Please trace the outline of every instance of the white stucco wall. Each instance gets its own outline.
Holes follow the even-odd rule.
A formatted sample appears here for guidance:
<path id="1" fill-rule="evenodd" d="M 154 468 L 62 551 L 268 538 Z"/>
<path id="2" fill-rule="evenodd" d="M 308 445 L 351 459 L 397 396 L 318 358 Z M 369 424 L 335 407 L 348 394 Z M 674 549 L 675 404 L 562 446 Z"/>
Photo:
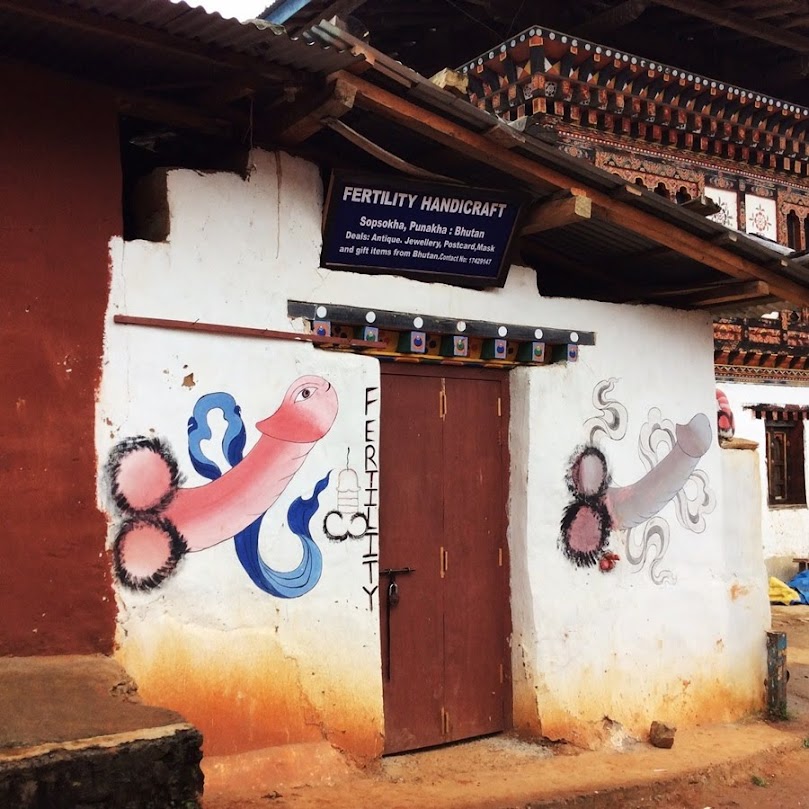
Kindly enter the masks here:
<path id="1" fill-rule="evenodd" d="M 585 421 L 598 414 L 591 395 L 598 380 L 614 376 L 618 381 L 609 396 L 627 406 L 626 433 L 623 439 L 599 441 L 610 463 L 614 482 L 624 486 L 645 474 L 638 448 L 640 432 L 652 408 L 659 408 L 663 417 L 684 424 L 697 412 L 712 413 L 713 371 L 710 350 L 710 324 L 699 316 L 643 307 L 616 307 L 580 302 L 565 302 L 565 309 L 574 326 L 598 331 L 598 346 L 582 353 L 580 364 L 513 371 L 512 448 L 530 435 L 529 449 L 515 452 L 513 480 L 527 479 L 527 496 L 516 493 L 512 514 L 515 705 L 522 711 L 534 693 L 544 734 L 591 744 L 601 739 L 604 716 L 640 735 L 654 717 L 680 724 L 731 717 L 755 707 L 761 695 L 763 634 L 767 619 L 763 569 L 751 579 L 748 571 L 728 562 L 740 537 L 727 529 L 721 451 L 713 445 L 700 464 L 718 501 L 699 534 L 685 529 L 676 519 L 672 502 L 659 513 L 668 526 L 669 550 L 655 571 L 667 580 L 659 584 L 652 581 L 653 544 L 646 565 L 628 563 L 627 541 L 636 557 L 643 528 L 614 533 L 609 545 L 622 559 L 611 572 L 577 569 L 556 549 L 562 507 L 571 501 L 562 476 L 574 447 L 588 438 Z M 751 622 L 737 621 L 738 610 L 750 605 Z M 525 521 L 514 514 L 526 507 Z"/>
<path id="2" fill-rule="evenodd" d="M 792 562 L 793 557 L 805 557 L 809 555 L 809 509 L 805 506 L 772 506 L 768 505 L 766 458 L 765 423 L 744 406 L 752 404 L 796 405 L 809 406 L 809 387 L 778 385 L 757 385 L 723 382 L 718 385 L 726 394 L 734 414 L 736 436 L 759 442 L 759 474 L 761 482 L 760 491 L 764 556 L 770 574 L 787 581 L 797 572 L 797 565 Z M 804 455 L 806 480 L 809 480 L 809 454 L 806 449 L 809 430 L 804 430 Z"/>
<path id="3" fill-rule="evenodd" d="M 629 563 L 626 549 L 640 555 L 644 527 L 613 534 L 608 547 L 621 557 L 611 572 L 575 567 L 558 548 L 560 520 L 571 499 L 565 480 L 572 452 L 587 439 L 598 410 L 593 393 L 601 381 L 615 380 L 608 396 L 625 407 L 625 435 L 598 438 L 616 484 L 630 484 L 647 472 L 637 446 L 651 410 L 659 407 L 659 418 L 684 423 L 700 412 L 708 415 L 715 434 L 711 323 L 707 315 L 538 297 L 534 270 L 513 266 L 505 288 L 483 292 L 398 278 L 334 272 L 319 267 L 322 188 L 317 167 L 285 155 L 256 153 L 250 182 L 228 174 L 169 173 L 171 233 L 167 243 L 112 243 L 113 276 L 97 424 L 97 448 L 102 465 L 116 441 L 135 434 L 161 435 L 173 446 L 190 486 L 204 483 L 187 462 L 186 422 L 201 394 L 221 390 L 235 395 L 247 426 L 247 450 L 259 436 L 252 425 L 276 409 L 290 383 L 300 375 L 320 374 L 333 384 L 341 403 L 335 426 L 315 447 L 265 521 L 262 549 L 271 565 L 294 566 L 296 542 L 284 525 L 287 506 L 325 474 L 345 466 L 347 451 L 365 486 L 366 391 L 379 385 L 377 361 L 302 344 L 153 330 L 112 324 L 114 313 L 290 330 L 288 299 L 598 332 L 596 347 L 582 347 L 579 363 L 512 371 L 510 528 L 515 722 L 521 728 L 591 744 L 600 734 L 605 715 L 640 736 L 653 718 L 682 723 L 732 718 L 760 706 L 765 621 L 754 608 L 749 621 L 737 621 L 739 605 L 762 596 L 729 561 L 731 538 L 727 530 L 722 464 L 715 440 L 699 464 L 710 492 L 688 483 L 687 494 L 714 502 L 695 533 L 678 523 L 672 502 L 661 511 L 669 548 L 652 573 L 653 545 L 645 562 Z M 315 531 L 323 556 L 323 578 L 310 593 L 295 600 L 278 599 L 254 588 L 237 561 L 231 541 L 186 557 L 175 575 L 149 594 L 119 588 L 119 655 L 148 698 L 176 708 L 203 728 L 210 753 L 323 737 L 361 756 L 379 754 L 383 727 L 378 615 L 363 587 L 374 587 L 363 561 L 370 539 L 331 544 Z M 337 502 L 331 484 L 324 493 L 314 526 Z M 99 500 L 109 508 L 107 483 L 100 479 Z"/>

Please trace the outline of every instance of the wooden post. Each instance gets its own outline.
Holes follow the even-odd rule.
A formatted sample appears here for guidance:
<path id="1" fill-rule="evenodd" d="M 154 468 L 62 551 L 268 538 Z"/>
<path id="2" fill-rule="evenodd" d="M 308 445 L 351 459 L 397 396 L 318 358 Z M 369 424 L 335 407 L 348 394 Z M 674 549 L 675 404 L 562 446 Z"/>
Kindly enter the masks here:
<path id="1" fill-rule="evenodd" d="M 785 632 L 767 632 L 767 713 L 770 719 L 787 719 L 787 680 L 786 659 L 787 637 Z"/>

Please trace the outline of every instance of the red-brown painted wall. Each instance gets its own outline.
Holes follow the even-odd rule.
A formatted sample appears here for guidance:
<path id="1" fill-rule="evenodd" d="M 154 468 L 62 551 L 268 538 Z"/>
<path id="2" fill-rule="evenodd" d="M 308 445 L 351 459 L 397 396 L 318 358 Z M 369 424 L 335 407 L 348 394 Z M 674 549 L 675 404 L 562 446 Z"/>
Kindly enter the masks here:
<path id="1" fill-rule="evenodd" d="M 95 487 L 94 410 L 102 352 L 103 322 L 109 288 L 109 237 L 121 233 L 121 185 L 117 117 L 112 98 L 105 91 L 22 66 L 0 64 L 0 655 L 25 655 L 110 652 L 113 645 L 115 608 L 105 547 L 106 521 L 96 507 Z"/>

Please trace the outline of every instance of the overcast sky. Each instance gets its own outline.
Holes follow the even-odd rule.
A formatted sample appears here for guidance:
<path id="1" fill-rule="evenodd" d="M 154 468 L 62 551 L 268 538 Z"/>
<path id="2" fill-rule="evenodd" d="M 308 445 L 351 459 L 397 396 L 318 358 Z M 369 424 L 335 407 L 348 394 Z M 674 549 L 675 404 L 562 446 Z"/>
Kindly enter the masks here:
<path id="1" fill-rule="evenodd" d="M 234 17 L 241 20 L 253 18 L 271 4 L 271 0 L 185 0 L 191 5 L 196 5 L 204 8 L 209 11 L 216 11 L 226 17 Z"/>

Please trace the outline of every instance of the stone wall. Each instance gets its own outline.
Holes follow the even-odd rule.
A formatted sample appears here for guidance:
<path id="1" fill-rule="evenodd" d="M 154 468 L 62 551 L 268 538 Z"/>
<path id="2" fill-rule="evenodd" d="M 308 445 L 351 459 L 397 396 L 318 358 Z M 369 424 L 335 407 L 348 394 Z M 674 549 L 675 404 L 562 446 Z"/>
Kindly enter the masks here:
<path id="1" fill-rule="evenodd" d="M 101 806 L 105 809 L 197 809 L 202 794 L 203 778 L 200 766 L 202 737 L 196 730 L 186 727 L 170 733 L 132 734 L 125 741 L 119 736 L 4 753 L 0 755 L 0 806 L 18 809 L 88 809 Z"/>

